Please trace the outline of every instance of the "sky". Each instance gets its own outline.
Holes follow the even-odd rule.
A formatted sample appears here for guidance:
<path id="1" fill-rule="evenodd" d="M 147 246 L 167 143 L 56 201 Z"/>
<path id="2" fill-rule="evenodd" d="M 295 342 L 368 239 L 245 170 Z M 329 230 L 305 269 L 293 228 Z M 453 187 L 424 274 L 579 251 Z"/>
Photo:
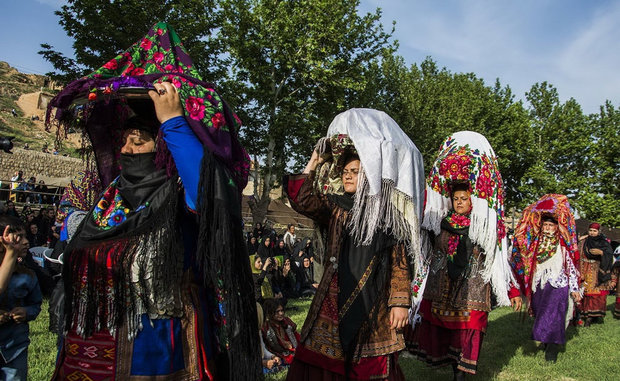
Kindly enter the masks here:
<path id="1" fill-rule="evenodd" d="M 430 56 L 438 65 L 455 73 L 472 72 L 491 86 L 498 77 L 503 86 L 510 86 L 517 99 L 522 99 L 534 83 L 546 81 L 557 88 L 562 102 L 574 97 L 586 113 L 595 113 L 607 99 L 616 107 L 620 106 L 620 50 L 617 45 L 620 40 L 620 2 L 611 0 L 519 0 L 361 0 L 360 12 L 372 11 L 379 6 L 382 10 L 382 22 L 387 30 L 396 21 L 394 37 L 399 43 L 399 53 L 409 65 L 418 64 Z M 23 72 L 43 74 L 53 69 L 37 53 L 42 42 L 48 43 L 68 56 L 72 55 L 71 40 L 58 23 L 58 18 L 53 12 L 64 4 L 65 0 L 2 0 L 0 7 L 0 24 L 5 32 L 0 41 L 0 59 Z"/>

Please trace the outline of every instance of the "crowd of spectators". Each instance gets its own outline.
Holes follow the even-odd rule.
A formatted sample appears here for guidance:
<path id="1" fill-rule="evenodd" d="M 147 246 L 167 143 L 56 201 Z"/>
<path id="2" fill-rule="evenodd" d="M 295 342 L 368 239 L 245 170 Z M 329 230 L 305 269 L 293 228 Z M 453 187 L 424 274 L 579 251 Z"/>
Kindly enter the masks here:
<path id="1" fill-rule="evenodd" d="M 27 179 L 26 178 L 21 170 L 20 171 L 16 171 L 13 177 L 11 177 L 9 200 L 22 203 L 35 203 L 40 205 L 53 203 L 54 199 L 54 195 L 50 194 L 49 189 L 43 180 L 37 181 L 36 177 L 32 176 Z"/>
<path id="2" fill-rule="evenodd" d="M 278 371 L 291 363 L 299 338 L 295 325 L 286 315 L 287 300 L 314 296 L 319 283 L 314 277 L 314 251 L 311 240 L 307 238 L 298 238 L 295 232 L 295 225 L 289 224 L 284 234 L 279 234 L 271 227 L 257 223 L 252 231 L 247 233 L 247 246 L 249 259 L 252 270 L 259 316 L 259 326 L 261 330 L 261 337 L 263 368 L 265 374 Z"/>
<path id="3" fill-rule="evenodd" d="M 288 299 L 313 296 L 319 283 L 314 277 L 314 251 L 311 240 L 307 238 L 298 238 L 295 233 L 295 226 L 291 224 L 283 234 L 278 234 L 272 227 L 265 227 L 261 223 L 257 223 L 254 228 L 247 236 L 247 246 L 254 277 L 256 298 L 259 303 L 270 297 L 281 298 L 285 306 Z"/>

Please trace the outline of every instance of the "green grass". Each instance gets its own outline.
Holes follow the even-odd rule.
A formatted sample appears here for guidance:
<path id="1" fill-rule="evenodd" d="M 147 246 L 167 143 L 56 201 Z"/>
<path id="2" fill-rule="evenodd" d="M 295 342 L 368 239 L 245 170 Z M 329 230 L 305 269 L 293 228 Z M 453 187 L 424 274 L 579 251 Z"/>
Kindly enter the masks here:
<path id="1" fill-rule="evenodd" d="M 530 338 L 531 334 L 532 319 L 521 314 L 512 312 L 509 308 L 500 308 L 491 312 L 487 334 L 484 340 L 478 368 L 478 374 L 470 379 L 487 380 L 620 380 L 620 321 L 612 318 L 611 311 L 615 297 L 609 296 L 608 301 L 608 311 L 604 324 L 596 324 L 588 328 L 569 327 L 567 333 L 568 343 L 560 353 L 556 364 L 547 364 L 544 359 L 544 354 Z M 29 351 L 29 379 L 37 381 L 49 379 L 53 371 L 56 354 L 56 336 L 48 332 L 48 302 L 44 301 L 41 314 L 35 321 L 30 323 L 31 333 L 31 343 Z M 430 369 L 421 362 L 402 354 L 399 363 L 408 380 L 452 380 L 451 368 Z M 300 330 L 310 305 L 310 299 L 291 300 L 288 307 L 297 308 L 286 312 L 297 325 Z M 285 371 L 265 378 L 269 380 L 283 380 L 287 377 Z"/>

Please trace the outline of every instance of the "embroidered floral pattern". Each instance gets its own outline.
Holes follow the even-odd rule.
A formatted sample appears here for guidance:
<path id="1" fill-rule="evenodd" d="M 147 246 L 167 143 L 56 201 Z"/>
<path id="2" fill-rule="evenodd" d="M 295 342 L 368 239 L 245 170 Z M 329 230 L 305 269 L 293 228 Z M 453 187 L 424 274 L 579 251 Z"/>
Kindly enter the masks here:
<path id="1" fill-rule="evenodd" d="M 470 226 L 471 220 L 469 216 L 453 212 L 446 217 L 446 221 L 455 229 L 461 229 Z M 448 249 L 447 256 L 449 261 L 453 262 L 455 256 L 457 252 L 457 248 L 460 241 L 460 235 L 453 234 L 455 235 L 451 235 L 448 241 Z"/>
<path id="2" fill-rule="evenodd" d="M 227 108 L 219 95 L 213 88 L 207 87 L 194 79 L 201 80 L 200 76 L 177 34 L 164 23 L 158 23 L 149 32 L 145 38 L 137 42 L 124 52 L 120 54 L 86 77 L 89 78 L 105 79 L 117 77 L 128 77 L 162 73 L 166 73 L 153 83 L 169 81 L 176 87 L 181 98 L 188 121 L 196 121 L 205 126 L 209 133 L 219 137 L 222 132 L 235 133 L 241 126 L 241 122 L 238 117 Z M 243 152 L 242 158 L 231 163 L 237 185 L 242 189 L 247 182 L 250 163 L 249 157 Z M 99 93 L 103 93 L 108 96 L 120 88 L 94 88 L 89 95 L 89 100 L 96 101 L 100 99 Z"/>
<path id="3" fill-rule="evenodd" d="M 515 231 L 513 242 L 513 249 L 509 262 L 522 286 L 529 291 L 535 266 L 535 261 L 540 264 L 554 254 L 545 253 L 545 247 L 551 243 L 545 244 L 541 236 L 542 218 L 546 215 L 553 215 L 558 220 L 558 234 L 555 239 L 557 244 L 562 245 L 566 250 L 574 268 L 579 259 L 575 221 L 567 196 L 558 194 L 548 194 L 543 196 L 538 200 L 524 209 L 522 217 Z"/>
<path id="4" fill-rule="evenodd" d="M 426 181 L 428 186 L 446 198 L 450 198 L 450 185 L 454 182 L 468 182 L 472 197 L 476 197 L 487 201 L 488 207 L 494 209 L 497 213 L 497 227 L 498 235 L 497 246 L 501 245 L 502 240 L 506 235 L 504 220 L 504 188 L 496 157 L 488 155 L 477 149 L 472 149 L 467 145 L 459 145 L 454 138 L 450 137 L 442 145 L 437 159 Z"/>
<path id="5" fill-rule="evenodd" d="M 122 223 L 132 214 L 137 213 L 149 205 L 148 204 L 139 206 L 135 211 L 131 211 L 126 204 L 116 186 L 118 180 L 116 178 L 106 190 L 92 212 L 93 219 L 98 227 L 104 230 L 110 229 Z"/>

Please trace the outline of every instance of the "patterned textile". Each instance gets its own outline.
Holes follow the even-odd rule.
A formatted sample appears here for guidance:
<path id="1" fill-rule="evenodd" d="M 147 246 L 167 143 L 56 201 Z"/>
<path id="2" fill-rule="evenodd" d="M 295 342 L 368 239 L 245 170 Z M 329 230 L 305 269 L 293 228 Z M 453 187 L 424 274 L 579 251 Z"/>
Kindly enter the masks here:
<path id="1" fill-rule="evenodd" d="M 504 188 L 495 153 L 485 137 L 475 132 L 460 131 L 447 138 L 440 148 L 438 155 L 426 180 L 426 202 L 422 227 L 439 235 L 441 228 L 441 221 L 452 209 L 451 198 L 451 186 L 456 183 L 466 183 L 470 186 L 472 206 L 469 236 L 473 243 L 479 245 L 487 255 L 481 270 L 485 281 L 490 281 L 500 305 L 510 305 L 507 295 L 509 286 L 513 279 L 507 264 L 507 245 L 504 221 Z"/>
<path id="2" fill-rule="evenodd" d="M 470 226 L 471 221 L 469 217 L 470 216 L 460 215 L 454 212 L 447 216 L 445 220 L 449 223 L 452 228 L 457 229 L 461 229 Z M 449 261 L 454 262 L 454 256 L 456 255 L 461 236 L 456 234 L 450 236 L 448 244 L 447 256 Z"/>
<path id="3" fill-rule="evenodd" d="M 120 192 L 116 186 L 119 179 L 115 179 L 106 190 L 103 195 L 92 210 L 92 217 L 96 225 L 103 230 L 107 230 L 124 222 L 127 218 L 129 214 L 138 213 L 148 205 L 140 205 L 134 210 L 129 209 L 131 208 L 123 198 Z"/>
<path id="4" fill-rule="evenodd" d="M 62 368 L 58 369 L 58 378 L 65 380 L 79 380 L 106 381 L 115 379 L 116 365 L 116 344 L 114 338 L 107 333 L 103 332 L 97 333 L 85 340 L 73 332 L 69 332 L 65 338 L 65 359 Z"/>
<path id="5" fill-rule="evenodd" d="M 537 201 L 524 209 L 521 219 L 515 231 L 513 242 L 513 249 L 510 259 L 510 264 L 522 289 L 529 298 L 532 291 L 532 279 L 538 259 L 540 242 L 542 235 L 542 218 L 546 215 L 552 215 L 558 222 L 558 228 L 557 232 L 560 244 L 568 251 L 568 255 L 577 269 L 579 261 L 579 253 L 577 245 L 576 228 L 573 214 L 570 205 L 566 196 L 557 194 L 548 194 L 543 196 Z"/>
<path id="6" fill-rule="evenodd" d="M 580 309 L 581 315 L 583 319 L 592 318 L 604 317 L 606 314 L 606 310 L 607 306 L 606 301 L 608 293 L 607 291 L 601 291 L 600 294 L 594 295 L 592 294 L 588 295 L 584 295 L 582 300 Z"/>
<path id="7" fill-rule="evenodd" d="M 398 353 L 387 355 L 361 359 L 357 368 L 359 372 L 349 374 L 348 378 L 344 376 L 342 371 L 336 372 L 330 370 L 334 367 L 326 366 L 324 362 L 322 366 L 317 366 L 303 361 L 296 357 L 288 371 L 287 376 L 287 380 L 292 381 L 337 381 L 360 380 L 406 381 L 406 379 L 398 363 Z M 304 348 L 300 346 L 300 351 L 304 353 Z"/>
<path id="8" fill-rule="evenodd" d="M 63 223 L 66 217 L 75 210 L 84 211 L 90 210 L 97 196 L 101 190 L 101 184 L 97 175 L 96 171 L 90 171 L 80 171 L 71 181 L 65 189 L 60 201 L 56 219 L 57 223 Z"/>
<path id="9" fill-rule="evenodd" d="M 49 128 L 52 109 L 57 108 L 55 118 L 59 124 L 64 126 L 66 131 L 71 127 L 77 127 L 87 133 L 93 146 L 102 183 L 107 184 L 118 175 L 118 144 L 112 143 L 120 137 L 118 131 L 132 112 L 153 110 L 149 96 L 142 96 L 142 102 L 136 101 L 136 94 L 145 94 L 156 83 L 169 80 L 178 90 L 188 123 L 203 145 L 228 167 L 239 190 L 245 187 L 249 170 L 249 157 L 238 140 L 237 133 L 241 123 L 215 90 L 213 85 L 202 81 L 176 32 L 164 22 L 154 25 L 145 37 L 89 75 L 70 84 L 49 103 L 46 119 Z M 170 156 L 163 144 L 160 159 L 167 163 Z"/>

